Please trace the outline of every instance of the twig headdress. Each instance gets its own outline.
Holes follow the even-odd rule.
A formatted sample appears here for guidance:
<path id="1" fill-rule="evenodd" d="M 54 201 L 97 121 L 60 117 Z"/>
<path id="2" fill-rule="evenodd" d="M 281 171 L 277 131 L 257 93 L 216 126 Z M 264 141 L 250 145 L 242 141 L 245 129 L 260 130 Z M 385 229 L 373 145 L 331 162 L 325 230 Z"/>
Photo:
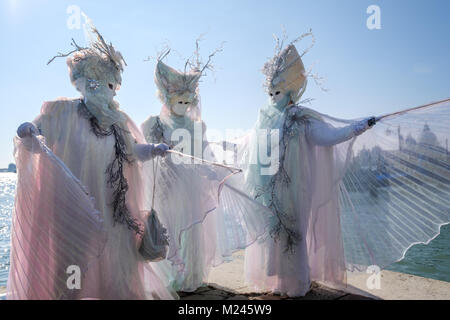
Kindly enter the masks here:
<path id="1" fill-rule="evenodd" d="M 206 75 L 206 70 L 215 70 L 211 62 L 216 53 L 221 52 L 223 47 L 223 44 L 217 49 L 209 55 L 206 63 L 202 63 L 199 52 L 200 50 L 199 44 L 201 38 L 196 39 L 196 50 L 193 55 L 193 57 L 186 60 L 185 64 L 184 71 L 177 70 L 169 66 L 161 61 L 170 53 L 170 49 L 165 50 L 157 59 L 157 63 L 155 73 L 155 80 L 159 93 L 159 97 L 162 102 L 167 105 L 171 105 L 173 97 L 185 94 L 188 94 L 192 105 L 194 106 L 198 104 L 198 84 L 202 76 Z"/>
<path id="2" fill-rule="evenodd" d="M 322 79 L 316 75 L 312 75 L 311 70 L 306 71 L 303 63 L 302 58 L 315 44 L 315 38 L 311 30 L 307 33 L 305 33 L 292 41 L 284 48 L 284 43 L 286 39 L 286 35 L 284 34 L 281 40 L 275 36 L 276 43 L 274 56 L 268 61 L 265 64 L 262 71 L 266 78 L 264 86 L 269 92 L 275 88 L 279 88 L 286 92 L 290 92 L 293 102 L 297 102 L 305 91 L 307 84 L 307 78 L 312 77 L 319 86 Z M 294 44 L 309 36 L 313 39 L 309 47 L 299 54 Z"/>
<path id="3" fill-rule="evenodd" d="M 121 83 L 121 75 L 126 65 L 126 63 L 121 53 L 115 49 L 112 43 L 107 43 L 88 17 L 84 15 L 86 22 L 84 26 L 86 35 L 89 40 L 89 47 L 80 47 L 73 38 L 71 44 L 75 49 L 65 54 L 59 53 L 47 62 L 49 64 L 57 58 L 63 57 L 67 57 L 67 64 L 69 68 L 71 82 L 75 85 L 76 79 L 83 78 L 100 82 L 113 82 L 119 86 Z"/>

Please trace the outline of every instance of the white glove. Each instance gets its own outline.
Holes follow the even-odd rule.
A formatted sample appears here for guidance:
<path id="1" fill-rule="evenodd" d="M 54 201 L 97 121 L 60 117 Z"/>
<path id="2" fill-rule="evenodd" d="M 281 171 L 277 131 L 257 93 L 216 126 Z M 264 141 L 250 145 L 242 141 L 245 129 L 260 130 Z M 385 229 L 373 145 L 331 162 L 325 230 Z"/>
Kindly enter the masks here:
<path id="1" fill-rule="evenodd" d="M 141 161 L 147 161 L 152 159 L 156 156 L 165 156 L 169 147 L 165 144 L 163 143 L 155 145 L 156 144 L 136 144 L 134 147 L 134 152 L 137 158 Z"/>
<path id="2" fill-rule="evenodd" d="M 353 123 L 353 132 L 354 136 L 358 136 L 364 132 L 375 124 L 375 119 L 374 117 L 370 117 Z"/>
<path id="3" fill-rule="evenodd" d="M 17 131 L 17 135 L 21 138 L 30 137 L 33 135 L 37 135 L 39 134 L 39 130 L 37 128 L 34 124 L 29 122 L 25 122 L 18 127 Z"/>

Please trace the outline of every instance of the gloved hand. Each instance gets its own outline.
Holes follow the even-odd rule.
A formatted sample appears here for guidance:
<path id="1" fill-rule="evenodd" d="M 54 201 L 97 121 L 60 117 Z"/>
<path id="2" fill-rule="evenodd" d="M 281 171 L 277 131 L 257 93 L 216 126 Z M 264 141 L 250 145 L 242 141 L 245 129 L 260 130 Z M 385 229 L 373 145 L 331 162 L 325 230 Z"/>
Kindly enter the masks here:
<path id="1" fill-rule="evenodd" d="M 164 156 L 166 155 L 168 150 L 169 150 L 169 146 L 168 145 L 164 143 L 159 143 L 161 144 L 154 145 L 154 147 L 152 151 L 153 156 Z"/>
<path id="2" fill-rule="evenodd" d="M 353 132 L 354 136 L 357 136 L 363 133 L 375 124 L 375 119 L 374 117 L 370 117 L 353 123 Z"/>
<path id="3" fill-rule="evenodd" d="M 134 147 L 134 152 L 137 157 L 140 161 L 147 161 L 154 158 L 156 156 L 165 156 L 169 148 L 166 144 L 162 143 L 160 144 L 136 144 Z"/>
<path id="4" fill-rule="evenodd" d="M 39 130 L 37 128 L 34 124 L 29 122 L 25 122 L 18 127 L 17 131 L 17 135 L 21 138 L 30 137 L 33 135 L 37 135 L 39 134 Z"/>

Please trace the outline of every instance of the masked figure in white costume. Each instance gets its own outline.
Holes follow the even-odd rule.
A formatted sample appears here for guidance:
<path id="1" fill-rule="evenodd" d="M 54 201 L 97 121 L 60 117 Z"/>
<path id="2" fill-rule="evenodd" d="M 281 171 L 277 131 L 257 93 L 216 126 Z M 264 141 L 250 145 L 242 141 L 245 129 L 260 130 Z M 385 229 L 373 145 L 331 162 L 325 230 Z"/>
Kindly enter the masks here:
<path id="1" fill-rule="evenodd" d="M 155 72 L 155 80 L 158 90 L 158 96 L 163 105 L 160 115 L 149 117 L 141 126 L 143 133 L 148 143 L 166 143 L 175 150 L 202 159 L 204 149 L 207 145 L 205 133 L 206 129 L 205 123 L 201 119 L 198 83 L 204 72 L 209 66 L 210 60 L 202 68 L 198 62 L 194 67 L 188 59 L 186 65 L 191 65 L 191 70 L 179 71 L 168 66 L 161 60 L 170 52 L 168 51 L 158 59 Z M 183 233 L 177 258 L 178 262 L 170 263 L 163 262 L 171 278 L 171 286 L 180 291 L 193 291 L 206 283 L 209 271 L 215 260 L 216 236 L 215 226 L 216 220 L 216 214 L 206 216 L 202 224 L 198 223 Z M 172 188 L 172 193 L 177 193 L 180 204 L 178 211 L 178 220 L 191 220 L 189 211 L 207 212 L 208 208 L 199 193 L 192 192 L 189 203 L 183 202 L 183 196 Z M 188 185 L 181 186 L 186 192 L 207 188 L 203 181 L 194 176 L 190 180 Z M 183 169 L 172 164 L 172 168 L 178 171 Z M 167 214 L 165 209 L 161 214 Z M 178 226 L 184 224 L 179 222 Z"/>
<path id="2" fill-rule="evenodd" d="M 380 125 L 383 131 L 397 121 L 405 122 L 406 116 L 386 118 L 373 129 L 368 130 L 375 122 L 375 117 L 352 121 L 332 118 L 300 105 L 299 100 L 305 91 L 310 73 L 305 70 L 302 57 L 307 51 L 299 54 L 293 42 L 313 34 L 307 33 L 285 47 L 278 46 L 274 57 L 265 64 L 263 71 L 266 77 L 266 86 L 270 99 L 270 105 L 261 109 L 255 128 L 248 136 L 241 140 L 239 158 L 245 166 L 246 191 L 272 211 L 274 215 L 269 237 L 255 243 L 245 251 L 245 271 L 247 281 L 256 289 L 291 296 L 303 296 L 309 291 L 312 280 L 325 282 L 339 286 L 346 285 L 346 268 L 353 269 L 356 265 L 361 270 L 370 265 L 377 265 L 382 268 L 402 258 L 410 245 L 419 241 L 428 241 L 439 232 L 439 226 L 449 219 L 443 198 L 433 199 L 424 191 L 420 191 L 422 198 L 416 202 L 437 202 L 436 206 L 428 211 L 413 210 L 407 198 L 393 197 L 388 199 L 389 192 L 383 194 L 383 198 L 361 200 L 371 192 L 380 193 L 382 189 L 387 190 L 385 181 L 371 177 L 375 172 L 365 173 L 355 163 L 358 155 L 365 146 L 379 146 L 378 161 L 381 168 L 405 172 L 405 168 L 388 157 L 391 148 L 396 149 L 396 140 L 382 132 L 376 131 Z M 273 152 L 279 152 L 279 163 L 273 172 L 268 171 L 269 165 L 261 164 L 258 153 L 260 144 L 271 143 Z M 445 174 L 440 166 L 439 178 L 433 182 L 439 186 L 443 174 L 448 178 L 448 168 Z M 410 170 L 409 175 L 418 175 L 421 170 Z M 441 112 L 449 112 L 444 108 L 435 108 Z M 448 130 L 443 132 L 442 136 L 448 135 Z M 415 117 L 413 111 L 407 116 Z M 414 230 L 421 230 L 421 236 Z M 428 228 L 421 228 L 424 223 Z"/>
<path id="3" fill-rule="evenodd" d="M 183 162 L 172 155 L 161 160 L 161 167 L 158 176 L 162 181 L 156 182 L 156 195 L 159 200 L 169 197 L 158 210 L 161 219 L 169 232 L 170 245 L 167 260 L 157 264 L 169 275 L 170 286 L 179 291 L 193 291 L 206 283 L 211 268 L 229 259 L 234 250 L 245 248 L 265 233 L 270 211 L 256 201 L 225 183 L 232 176 L 242 176 L 239 171 L 225 165 L 217 163 L 212 149 L 206 138 L 206 124 L 201 120 L 199 88 L 199 81 L 207 69 L 211 69 L 211 59 L 219 49 L 209 56 L 209 60 L 204 64 L 199 61 L 198 44 L 197 40 L 196 62 L 187 61 L 186 66 L 190 66 L 190 70 L 178 71 L 170 67 L 161 61 L 168 53 L 158 59 L 155 74 L 155 80 L 158 90 L 158 95 L 163 105 L 159 116 L 151 116 L 141 126 L 148 143 L 166 143 L 176 151 L 195 157 L 195 159 L 185 158 Z M 233 210 L 223 210 L 223 208 L 233 208 Z M 168 200 L 176 197 L 176 201 Z"/>
<path id="4" fill-rule="evenodd" d="M 170 299 L 176 297 L 165 286 L 139 252 L 142 241 L 150 242 L 158 237 L 164 239 L 164 230 L 149 229 L 149 217 L 144 204 L 141 162 L 153 159 L 156 155 L 164 155 L 169 146 L 147 144 L 130 118 L 120 108 L 114 97 L 121 83 L 121 74 L 125 65 L 122 55 L 110 44 L 106 43 L 96 29 L 92 26 L 93 41 L 88 48 L 81 48 L 74 42 L 75 49 L 67 59 L 71 82 L 81 94 L 81 98 L 72 99 L 62 98 L 44 103 L 39 116 L 31 123 L 24 123 L 19 127 L 15 153 L 18 169 L 18 182 L 12 236 L 11 263 L 8 285 L 8 299 Z"/>

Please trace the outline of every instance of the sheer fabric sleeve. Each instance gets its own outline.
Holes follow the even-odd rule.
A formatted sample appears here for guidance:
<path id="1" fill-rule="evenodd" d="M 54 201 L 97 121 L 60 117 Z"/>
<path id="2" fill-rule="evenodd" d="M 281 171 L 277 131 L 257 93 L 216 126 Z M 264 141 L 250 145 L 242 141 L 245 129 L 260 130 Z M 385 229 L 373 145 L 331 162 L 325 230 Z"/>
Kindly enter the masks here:
<path id="1" fill-rule="evenodd" d="M 307 123 L 306 130 L 306 136 L 309 142 L 316 145 L 321 146 L 332 146 L 346 141 L 354 137 L 354 130 L 352 124 L 342 127 L 337 128 L 328 123 L 322 121 L 317 119 L 310 118 Z"/>

